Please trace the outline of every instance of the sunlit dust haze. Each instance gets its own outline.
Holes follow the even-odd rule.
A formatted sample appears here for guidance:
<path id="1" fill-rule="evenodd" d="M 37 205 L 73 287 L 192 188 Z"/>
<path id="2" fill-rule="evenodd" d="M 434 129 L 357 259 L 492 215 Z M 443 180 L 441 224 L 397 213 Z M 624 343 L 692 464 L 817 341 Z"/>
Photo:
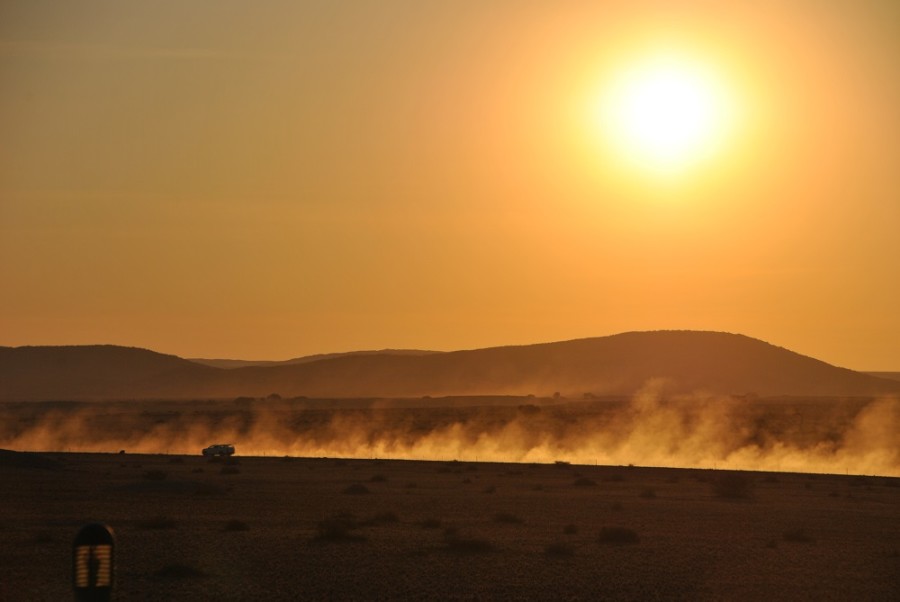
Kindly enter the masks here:
<path id="1" fill-rule="evenodd" d="M 305 0 L 148 2 L 3 0 L 0 11 L 0 346 L 118 343 L 189 357 L 271 360 L 362 349 L 466 349 L 661 329 L 690 329 L 744 333 L 841 366 L 861 370 L 900 370 L 900 201 L 900 3 L 890 0 L 713 2 L 697 0 L 557 1 Z"/>
<path id="2" fill-rule="evenodd" d="M 194 454 L 214 442 L 232 442 L 240 455 L 370 458 L 512 462 L 567 462 L 587 464 L 657 466 L 900 476 L 900 400 L 893 398 L 824 403 L 812 401 L 753 403 L 743 398 L 695 396 L 665 397 L 660 383 L 651 382 L 630 400 L 553 405 L 527 403 L 502 407 L 405 407 L 389 400 L 354 409 L 337 409 L 302 400 L 235 400 L 235 407 L 215 409 L 197 405 L 150 406 L 86 404 L 69 407 L 35 404 L 17 410 L 17 420 L 2 420 L 0 448 L 30 451 L 72 451 Z"/>

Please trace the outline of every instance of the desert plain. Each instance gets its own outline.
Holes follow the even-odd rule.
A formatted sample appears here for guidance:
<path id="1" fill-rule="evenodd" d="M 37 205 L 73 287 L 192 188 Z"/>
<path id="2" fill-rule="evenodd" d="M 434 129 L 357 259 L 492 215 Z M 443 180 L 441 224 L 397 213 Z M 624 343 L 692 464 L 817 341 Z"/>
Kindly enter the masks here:
<path id="1" fill-rule="evenodd" d="M 527 599 L 642 600 L 891 600 L 900 597 L 900 478 L 874 475 L 724 470 L 720 467 L 672 468 L 571 462 L 563 458 L 546 462 L 494 462 L 449 458 L 433 460 L 242 455 L 239 442 L 237 455 L 229 459 L 201 457 L 200 453 L 135 453 L 127 449 L 103 453 L 2 451 L 0 466 L 0 600 L 63 600 L 72 598 L 72 541 L 80 526 L 97 520 L 111 526 L 117 538 L 115 600 Z M 166 423 L 165 414 L 146 412 L 145 420 Z M 522 413 L 522 406 L 496 412 Z"/>

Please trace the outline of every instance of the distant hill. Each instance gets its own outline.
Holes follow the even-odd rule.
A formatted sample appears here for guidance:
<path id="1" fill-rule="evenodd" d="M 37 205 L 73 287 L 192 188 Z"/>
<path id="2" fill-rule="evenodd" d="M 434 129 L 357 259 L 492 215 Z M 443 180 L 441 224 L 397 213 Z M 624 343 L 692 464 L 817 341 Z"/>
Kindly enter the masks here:
<path id="1" fill-rule="evenodd" d="M 557 391 L 565 395 L 631 395 L 652 381 L 661 382 L 668 393 L 706 393 L 811 396 L 862 396 L 900 393 L 900 382 L 844 369 L 738 334 L 690 331 L 637 332 L 562 342 L 438 353 L 352 353 L 295 363 L 220 368 L 146 350 L 108 346 L 0 348 L 0 400 L 135 398 L 231 398 L 239 396 L 260 397 L 275 393 L 285 397 L 303 396 L 329 398 L 362 397 L 409 397 L 465 395 L 549 395 Z"/>
<path id="2" fill-rule="evenodd" d="M 339 353 L 319 354 L 299 357 L 281 361 L 257 360 L 215 359 L 190 358 L 190 361 L 213 367 L 228 369 L 255 366 L 274 366 L 307 363 L 320 360 L 341 357 L 361 355 L 424 355 L 441 352 L 424 350 L 390 349 L 382 350 L 365 350 Z"/>
<path id="3" fill-rule="evenodd" d="M 145 398 L 149 391 L 157 389 L 164 383 L 197 383 L 213 375 L 217 370 L 171 355 L 166 355 L 143 349 L 106 345 L 84 346 L 41 346 L 12 348 L 0 346 L 0 399 L 45 400 L 69 400 L 123 398 Z"/>
<path id="4" fill-rule="evenodd" d="M 900 372 L 866 372 L 866 374 L 880 378 L 900 381 Z"/>

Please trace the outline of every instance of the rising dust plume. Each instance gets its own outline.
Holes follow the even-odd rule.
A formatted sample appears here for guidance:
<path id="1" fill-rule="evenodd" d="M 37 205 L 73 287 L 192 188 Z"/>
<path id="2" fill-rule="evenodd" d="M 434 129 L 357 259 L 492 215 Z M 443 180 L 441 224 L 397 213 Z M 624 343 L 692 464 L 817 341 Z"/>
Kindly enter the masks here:
<path id="1" fill-rule="evenodd" d="M 0 447 L 23 451 L 77 451 L 194 454 L 213 442 L 232 442 L 241 455 L 256 455 L 518 462 L 568 461 L 573 463 L 862 474 L 900 476 L 900 400 L 893 398 L 858 400 L 751 400 L 740 398 L 692 396 L 666 397 L 654 383 L 629 400 L 595 400 L 561 403 L 522 398 L 519 405 L 463 407 L 443 407 L 440 400 L 422 400 L 417 408 L 386 400 L 363 407 L 342 408 L 340 402 L 320 403 L 309 400 L 242 400 L 215 402 L 157 402 L 54 404 L 7 404 L 1 408 Z"/>

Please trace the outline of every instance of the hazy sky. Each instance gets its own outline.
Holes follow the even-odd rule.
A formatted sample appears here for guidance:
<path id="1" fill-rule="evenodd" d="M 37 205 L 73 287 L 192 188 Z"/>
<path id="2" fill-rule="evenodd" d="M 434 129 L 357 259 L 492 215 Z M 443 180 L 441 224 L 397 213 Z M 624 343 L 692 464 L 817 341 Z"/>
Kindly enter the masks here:
<path id="1" fill-rule="evenodd" d="M 699 1 L 617 2 L 496 0 L 190 1 L 153 2 L 1 0 L 0 10 L 0 345 L 120 343 L 188 356 L 278 359 L 313 353 L 369 348 L 457 349 L 607 335 L 629 330 L 704 329 L 744 333 L 848 368 L 900 371 L 900 3 L 892 0 Z M 659 49 L 690 57 L 709 69 L 736 104 L 735 126 L 716 152 L 673 177 L 625 160 L 591 116 L 617 74 Z"/>

